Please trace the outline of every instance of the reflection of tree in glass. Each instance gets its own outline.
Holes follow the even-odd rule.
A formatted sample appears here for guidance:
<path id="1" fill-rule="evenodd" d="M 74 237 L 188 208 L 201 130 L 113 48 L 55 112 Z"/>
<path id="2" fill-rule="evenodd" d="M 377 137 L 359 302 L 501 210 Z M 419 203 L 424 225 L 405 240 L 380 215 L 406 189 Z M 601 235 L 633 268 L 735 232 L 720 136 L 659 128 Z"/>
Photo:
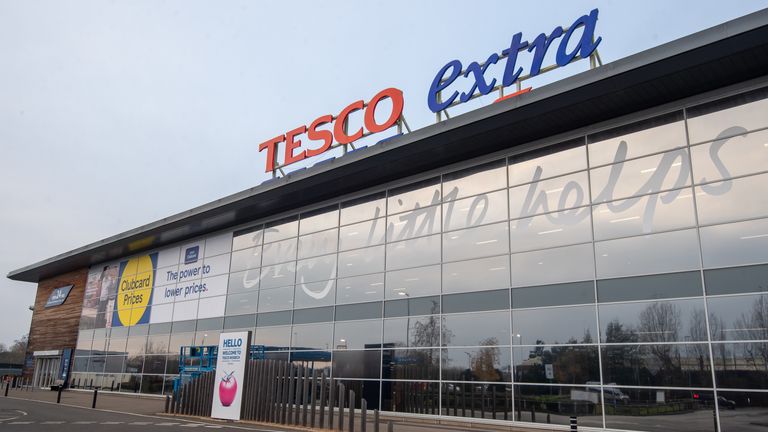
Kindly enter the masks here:
<path id="1" fill-rule="evenodd" d="M 441 328 L 442 330 L 442 344 L 445 345 L 449 344 L 453 336 L 453 332 L 444 325 L 441 325 L 445 318 L 440 318 L 435 314 L 439 313 L 439 304 L 437 300 L 432 300 L 431 315 L 425 318 L 418 320 L 413 324 L 413 328 L 410 340 L 410 346 L 419 347 L 433 347 L 440 346 Z"/>
<path id="2" fill-rule="evenodd" d="M 707 341 L 705 313 L 703 309 L 696 308 L 691 314 L 689 322 L 689 329 L 690 335 L 685 338 L 693 341 Z M 699 370 L 703 372 L 708 369 L 708 349 L 706 345 L 701 343 L 686 345 L 686 351 L 689 358 L 695 359 Z M 710 325 L 713 321 L 713 317 L 710 317 Z"/>
<path id="3" fill-rule="evenodd" d="M 471 359 L 471 369 L 476 379 L 480 381 L 502 381 L 502 373 L 495 367 L 498 365 L 500 357 L 500 350 L 498 347 L 498 340 L 494 337 L 483 339 L 480 343 L 487 346 L 480 348 L 477 352 Z"/>
<path id="4" fill-rule="evenodd" d="M 679 340 L 679 335 L 681 327 L 680 308 L 669 302 L 657 302 L 648 305 L 639 315 L 639 326 L 638 330 L 641 342 L 674 342 Z M 670 370 L 674 368 L 674 364 L 679 364 L 679 353 L 674 345 L 657 345 L 649 345 L 650 352 L 660 363 L 662 368 L 666 370 Z"/>
<path id="5" fill-rule="evenodd" d="M 765 296 L 760 296 L 753 301 L 751 310 L 746 313 L 742 313 L 741 317 L 734 322 L 734 327 L 738 329 L 743 339 L 756 340 L 768 340 L 768 302 Z M 744 355 L 744 359 L 756 369 L 768 370 L 768 343 L 762 342 L 752 342 L 741 345 Z"/>

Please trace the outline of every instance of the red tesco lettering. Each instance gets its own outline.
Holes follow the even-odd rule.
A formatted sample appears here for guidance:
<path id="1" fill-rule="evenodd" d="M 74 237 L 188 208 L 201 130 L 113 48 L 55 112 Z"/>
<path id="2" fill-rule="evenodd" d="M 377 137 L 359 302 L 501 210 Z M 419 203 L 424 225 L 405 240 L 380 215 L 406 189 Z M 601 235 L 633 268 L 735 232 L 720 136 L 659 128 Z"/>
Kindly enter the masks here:
<path id="1" fill-rule="evenodd" d="M 371 134 L 381 132 L 395 125 L 402 115 L 404 100 L 402 91 L 395 88 L 388 88 L 379 92 L 366 104 L 361 100 L 355 101 L 344 108 L 335 118 L 329 114 L 320 116 L 311 123 L 309 127 L 303 125 L 289 131 L 264 142 L 259 145 L 259 152 L 266 150 L 266 173 L 272 172 L 277 164 L 276 155 L 280 143 L 285 142 L 283 162 L 283 166 L 297 162 L 309 157 L 317 156 L 330 149 L 334 141 L 344 145 L 351 143 L 363 137 L 366 130 Z M 381 124 L 377 123 L 375 115 L 378 104 L 387 97 L 392 101 L 392 108 L 389 117 Z M 350 115 L 357 111 L 363 111 L 363 126 L 353 131 L 346 130 L 345 126 Z M 322 143 L 318 148 L 302 148 L 302 142 L 299 136 L 306 134 L 307 140 Z M 329 128 L 320 129 L 326 125 L 333 125 Z"/>

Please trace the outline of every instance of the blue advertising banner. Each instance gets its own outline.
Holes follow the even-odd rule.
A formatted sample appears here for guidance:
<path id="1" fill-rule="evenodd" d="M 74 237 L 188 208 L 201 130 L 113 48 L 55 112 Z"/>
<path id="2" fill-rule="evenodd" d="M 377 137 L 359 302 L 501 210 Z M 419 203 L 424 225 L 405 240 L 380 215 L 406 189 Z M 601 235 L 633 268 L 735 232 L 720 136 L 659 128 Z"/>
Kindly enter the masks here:
<path id="1" fill-rule="evenodd" d="M 56 306 L 63 304 L 66 300 L 70 292 L 74 285 L 68 285 L 66 286 L 60 287 L 53 290 L 46 303 L 44 307 L 46 308 Z"/>

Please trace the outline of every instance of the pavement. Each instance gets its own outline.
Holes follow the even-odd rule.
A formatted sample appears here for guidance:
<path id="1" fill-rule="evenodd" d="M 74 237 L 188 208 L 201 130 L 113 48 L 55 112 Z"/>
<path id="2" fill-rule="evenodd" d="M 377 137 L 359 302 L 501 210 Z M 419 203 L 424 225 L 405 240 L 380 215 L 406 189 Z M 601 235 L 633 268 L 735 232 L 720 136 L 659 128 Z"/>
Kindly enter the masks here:
<path id="1" fill-rule="evenodd" d="M 0 430 L 4 432 L 44 431 L 67 432 L 80 432 L 89 426 L 110 426 L 110 432 L 154 431 L 158 428 L 170 431 L 179 431 L 194 428 L 236 431 L 279 432 L 321 430 L 298 427 L 282 426 L 251 422 L 228 422 L 206 418 L 163 414 L 165 398 L 124 393 L 98 392 L 96 409 L 92 409 L 93 391 L 62 391 L 60 404 L 56 404 L 57 392 L 44 390 L 11 389 L 7 398 L 0 395 Z M 439 425 L 435 420 L 392 418 L 393 432 L 463 431 L 488 432 L 541 432 L 548 429 L 536 429 L 507 425 L 489 425 L 456 421 L 443 421 Z M 382 418 L 381 431 L 387 431 L 386 419 Z M 375 429 L 370 421 L 366 429 L 371 432 Z M 355 431 L 361 431 L 359 419 L 355 427 Z"/>

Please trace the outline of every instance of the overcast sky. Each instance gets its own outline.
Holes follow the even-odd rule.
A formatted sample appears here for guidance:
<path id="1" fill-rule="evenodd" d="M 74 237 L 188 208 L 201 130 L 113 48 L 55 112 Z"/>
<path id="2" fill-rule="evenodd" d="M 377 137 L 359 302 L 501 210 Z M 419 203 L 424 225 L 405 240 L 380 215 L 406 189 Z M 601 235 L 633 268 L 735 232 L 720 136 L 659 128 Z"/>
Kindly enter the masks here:
<path id="1" fill-rule="evenodd" d="M 650 1 L 638 2 L 584 1 L 522 2 L 423 1 L 275 2 L 239 1 L 70 1 L 0 0 L 0 222 L 0 274 L 260 184 L 264 179 L 264 155 L 258 152 L 258 144 L 327 113 L 336 113 L 353 100 L 368 99 L 384 87 L 399 87 L 405 94 L 405 117 L 415 129 L 434 120 L 426 104 L 427 90 L 437 71 L 450 60 L 481 61 L 507 47 L 513 34 L 521 31 L 528 40 L 559 25 L 566 26 L 595 7 L 600 10 L 596 34 L 604 39 L 598 49 L 604 62 L 613 61 L 765 7 L 766 1 L 696 2 Z M 9 342 L 28 332 L 36 285 L 1 278 L 0 342 Z M 586 70 L 586 61 L 563 69 L 547 79 L 560 78 Z M 477 101 L 473 107 L 490 103 L 493 98 Z"/>

